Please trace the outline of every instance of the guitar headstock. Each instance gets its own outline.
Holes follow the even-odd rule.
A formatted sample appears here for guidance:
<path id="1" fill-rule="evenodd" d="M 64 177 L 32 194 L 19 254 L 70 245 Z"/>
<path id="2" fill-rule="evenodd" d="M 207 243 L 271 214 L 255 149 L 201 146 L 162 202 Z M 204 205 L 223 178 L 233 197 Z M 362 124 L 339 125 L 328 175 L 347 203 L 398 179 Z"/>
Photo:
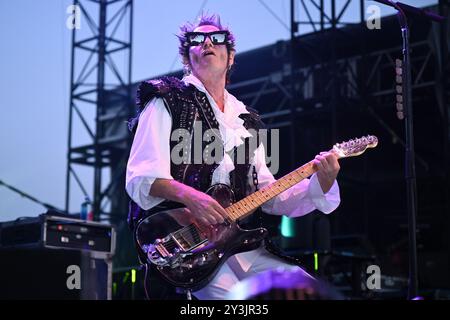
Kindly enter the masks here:
<path id="1" fill-rule="evenodd" d="M 360 155 L 366 151 L 366 149 L 376 147 L 378 143 L 377 137 L 372 135 L 362 136 L 364 137 L 352 139 L 344 142 L 335 144 L 332 150 L 341 158 L 351 157 Z"/>

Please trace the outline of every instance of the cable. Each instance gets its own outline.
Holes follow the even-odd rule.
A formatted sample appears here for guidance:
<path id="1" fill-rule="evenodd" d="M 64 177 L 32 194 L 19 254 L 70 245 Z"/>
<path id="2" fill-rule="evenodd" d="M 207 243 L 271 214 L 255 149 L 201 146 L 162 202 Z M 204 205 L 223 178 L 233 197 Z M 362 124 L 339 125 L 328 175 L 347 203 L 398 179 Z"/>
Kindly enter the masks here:
<path id="1" fill-rule="evenodd" d="M 198 11 L 198 12 L 195 18 L 194 19 L 198 17 L 203 10 L 206 5 L 207 4 L 208 0 L 204 0 Z M 169 72 L 172 72 L 173 69 L 175 64 L 177 61 L 178 57 L 178 53 L 177 53 L 174 58 L 172 63 L 169 69 Z"/>
<path id="2" fill-rule="evenodd" d="M 147 279 L 148 275 L 148 265 L 149 264 L 145 263 L 145 268 L 144 285 L 144 290 L 148 301 L 149 299 L 150 301 L 150 297 L 148 293 L 147 287 L 148 277 Z"/>
<path id="3" fill-rule="evenodd" d="M 278 17 L 274 11 L 269 7 L 267 5 L 263 0 L 258 0 L 272 15 L 272 16 L 290 32 L 290 30 L 289 26 L 286 25 L 282 19 Z"/>

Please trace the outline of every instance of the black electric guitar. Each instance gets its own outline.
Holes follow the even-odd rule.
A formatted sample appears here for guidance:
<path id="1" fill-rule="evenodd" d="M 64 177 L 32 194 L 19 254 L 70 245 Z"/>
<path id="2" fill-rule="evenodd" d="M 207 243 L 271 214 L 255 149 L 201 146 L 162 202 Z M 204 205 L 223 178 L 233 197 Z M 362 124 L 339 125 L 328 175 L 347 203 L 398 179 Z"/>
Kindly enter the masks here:
<path id="1" fill-rule="evenodd" d="M 228 215 L 225 223 L 212 226 L 205 230 L 190 222 L 184 207 L 156 212 L 139 222 L 135 230 L 135 239 L 138 249 L 147 259 L 146 263 L 155 265 L 160 274 L 169 282 L 176 286 L 194 290 L 198 290 L 207 284 L 215 275 L 227 258 L 234 254 L 255 249 L 267 235 L 267 230 L 263 228 L 248 230 L 241 229 L 238 222 L 251 214 L 259 207 L 279 194 L 313 174 L 317 169 L 311 161 L 267 186 L 235 203 L 233 192 L 227 185 L 219 184 L 211 186 L 206 193 L 210 195 L 224 207 Z M 367 136 L 334 145 L 331 151 L 341 158 L 351 157 L 360 155 L 368 148 L 374 148 L 378 142 L 376 136 Z"/>

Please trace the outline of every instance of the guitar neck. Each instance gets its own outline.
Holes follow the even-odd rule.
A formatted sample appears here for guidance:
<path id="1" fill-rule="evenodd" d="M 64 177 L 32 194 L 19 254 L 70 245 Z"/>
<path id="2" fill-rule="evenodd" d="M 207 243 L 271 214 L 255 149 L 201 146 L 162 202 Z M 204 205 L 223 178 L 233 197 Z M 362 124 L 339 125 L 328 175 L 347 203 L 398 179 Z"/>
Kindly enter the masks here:
<path id="1" fill-rule="evenodd" d="M 249 215 L 254 210 L 270 200 L 311 175 L 318 170 L 313 165 L 313 161 L 311 161 L 300 167 L 269 185 L 255 192 L 241 200 L 226 208 L 230 221 L 236 221 Z"/>
<path id="2" fill-rule="evenodd" d="M 310 176 L 317 171 L 313 161 L 311 161 L 300 167 L 269 185 L 257 191 L 225 209 L 227 211 L 229 220 L 233 221 L 233 222 L 243 218 L 250 214 L 257 208 L 301 181 Z M 360 138 L 356 138 L 341 143 L 335 144 L 329 152 L 334 153 L 339 159 L 361 155 L 368 148 L 372 148 L 376 147 L 378 143 L 378 139 L 376 136 L 368 135 Z"/>

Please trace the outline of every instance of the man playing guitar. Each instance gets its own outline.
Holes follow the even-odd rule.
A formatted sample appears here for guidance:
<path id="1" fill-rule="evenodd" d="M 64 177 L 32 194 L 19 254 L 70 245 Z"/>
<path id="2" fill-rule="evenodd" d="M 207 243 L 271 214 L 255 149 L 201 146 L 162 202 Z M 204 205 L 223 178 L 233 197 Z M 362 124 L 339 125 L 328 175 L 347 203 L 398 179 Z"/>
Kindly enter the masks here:
<path id="1" fill-rule="evenodd" d="M 168 78 L 143 82 L 138 90 L 137 98 L 140 114 L 130 125 L 135 134 L 127 168 L 126 189 L 133 202 L 129 220 L 133 228 L 153 209 L 167 200 L 184 205 L 178 212 L 171 215 L 180 226 L 193 225 L 200 231 L 171 234 L 172 243 L 187 252 L 194 246 L 188 246 L 189 237 L 197 237 L 204 244 L 204 236 L 213 244 L 216 240 L 217 226 L 229 225 L 234 213 L 227 209 L 216 198 L 205 192 L 212 185 L 228 186 L 234 193 L 235 201 L 239 201 L 255 191 L 254 184 L 256 178 L 258 189 L 263 191 L 276 180 L 266 165 L 264 144 L 260 143 L 252 154 L 247 155 L 242 163 L 235 163 L 229 152 L 244 145 L 246 140 L 252 138 L 250 131 L 262 128 L 262 124 L 256 112 L 248 108 L 225 89 L 230 69 L 233 65 L 235 53 L 235 39 L 232 33 L 221 25 L 219 16 L 201 16 L 197 24 L 187 24 L 181 27 L 179 50 L 186 70 L 183 80 Z M 333 152 L 322 152 L 311 162 L 315 172 L 310 178 L 302 179 L 260 206 L 265 213 L 295 217 L 305 215 L 316 209 L 327 214 L 335 210 L 341 202 L 336 178 L 340 169 L 337 155 Z M 270 253 L 259 243 L 252 250 L 230 254 L 203 286 L 194 289 L 193 294 L 199 299 L 224 299 L 232 286 L 241 280 L 260 272 L 287 264 L 287 262 Z M 190 133 L 196 121 L 200 121 L 204 129 L 215 129 L 224 151 L 220 163 L 190 163 L 173 159 L 180 154 L 174 151 L 179 139 L 174 139 L 174 133 L 184 130 Z M 159 257 L 172 257 L 167 241 L 165 247 L 158 244 L 152 245 Z M 171 268 L 190 268 L 178 260 Z M 207 148 L 205 141 L 199 141 L 203 148 Z M 249 205 L 258 199 L 248 199 Z M 194 147 L 188 146 L 187 150 L 191 152 Z M 223 242 L 232 242 L 231 237 Z M 221 258 L 223 253 L 216 253 Z"/>

